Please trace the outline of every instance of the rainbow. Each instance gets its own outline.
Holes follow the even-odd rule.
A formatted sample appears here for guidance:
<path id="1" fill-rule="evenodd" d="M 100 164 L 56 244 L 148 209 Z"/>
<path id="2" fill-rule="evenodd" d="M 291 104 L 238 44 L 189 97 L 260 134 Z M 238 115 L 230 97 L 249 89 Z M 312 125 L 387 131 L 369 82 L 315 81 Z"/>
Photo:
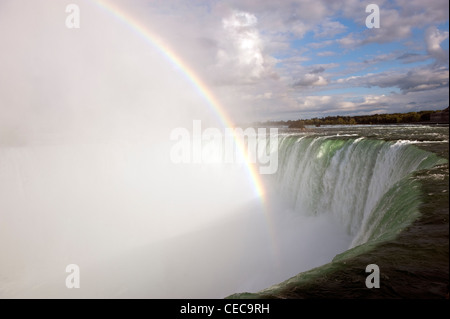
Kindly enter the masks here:
<path id="1" fill-rule="evenodd" d="M 234 128 L 232 120 L 212 92 L 200 78 L 159 36 L 152 32 L 138 20 L 117 6 L 104 0 L 94 0 L 94 3 L 99 7 L 112 15 L 117 19 L 133 30 L 147 42 L 160 52 L 162 56 L 166 57 L 170 63 L 177 67 L 206 102 L 216 115 L 224 128 Z M 263 182 L 256 166 L 252 164 L 246 147 L 243 140 L 236 135 L 233 129 L 234 139 L 238 151 L 243 157 L 248 174 L 253 186 L 254 191 L 262 206 L 267 224 L 269 235 L 271 239 L 271 249 L 276 261 L 279 262 L 280 251 L 276 233 L 271 215 L 268 211 L 265 201 L 265 190 Z"/>
<path id="2" fill-rule="evenodd" d="M 223 106 L 219 102 L 212 92 L 192 69 L 159 37 L 136 19 L 117 6 L 103 0 L 95 0 L 94 3 L 98 5 L 101 9 L 105 10 L 136 32 L 164 56 L 175 66 L 179 69 L 215 113 L 221 123 L 225 127 L 234 127 L 233 123 Z M 250 162 L 248 153 L 242 140 L 236 136 L 233 136 L 238 150 L 244 158 L 249 176 L 252 182 L 256 194 L 263 202 L 265 190 L 263 183 L 255 165 Z"/>

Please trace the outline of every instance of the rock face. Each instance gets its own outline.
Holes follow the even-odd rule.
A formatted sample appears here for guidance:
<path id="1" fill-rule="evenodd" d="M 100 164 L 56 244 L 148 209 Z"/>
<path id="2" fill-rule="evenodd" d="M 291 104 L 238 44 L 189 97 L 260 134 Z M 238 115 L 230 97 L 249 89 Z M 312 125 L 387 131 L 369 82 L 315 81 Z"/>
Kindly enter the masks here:
<path id="1" fill-rule="evenodd" d="M 443 124 L 448 124 L 449 122 L 449 108 L 447 107 L 446 109 L 441 112 L 431 114 L 430 118 L 430 122 L 438 123 Z"/>

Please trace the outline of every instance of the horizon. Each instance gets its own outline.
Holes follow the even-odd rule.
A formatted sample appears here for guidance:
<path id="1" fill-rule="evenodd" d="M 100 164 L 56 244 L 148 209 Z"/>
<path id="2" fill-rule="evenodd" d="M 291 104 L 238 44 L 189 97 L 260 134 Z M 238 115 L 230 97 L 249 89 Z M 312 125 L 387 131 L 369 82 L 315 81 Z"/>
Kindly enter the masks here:
<path id="1" fill-rule="evenodd" d="M 371 114 L 349 115 L 344 115 L 340 114 L 334 115 L 329 115 L 321 117 L 300 118 L 296 119 L 286 120 L 269 120 L 265 121 L 266 123 L 271 122 L 283 122 L 296 121 L 305 120 L 320 119 L 324 119 L 328 117 L 365 117 L 379 115 L 389 115 L 404 114 L 411 113 L 430 112 L 434 112 L 439 113 L 444 111 L 448 109 L 449 107 L 448 105 L 446 108 L 440 109 L 433 109 L 417 111 L 396 112 L 394 113 L 379 113 Z"/>

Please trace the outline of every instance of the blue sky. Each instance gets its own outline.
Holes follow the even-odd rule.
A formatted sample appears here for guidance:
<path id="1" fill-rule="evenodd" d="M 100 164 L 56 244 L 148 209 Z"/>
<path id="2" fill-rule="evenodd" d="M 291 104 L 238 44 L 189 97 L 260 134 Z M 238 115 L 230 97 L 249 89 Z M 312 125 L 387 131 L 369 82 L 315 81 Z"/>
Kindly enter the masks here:
<path id="1" fill-rule="evenodd" d="M 265 120 L 276 119 L 291 119 L 342 114 L 351 115 L 416 111 L 432 109 L 442 109 L 448 106 L 448 53 L 449 42 L 448 0 L 414 1 L 363 1 L 355 0 L 329 1 L 254 1 L 250 0 L 236 1 L 230 0 L 210 2 L 196 1 L 189 4 L 185 1 L 170 2 L 171 6 L 156 2 L 147 13 L 167 23 L 162 33 L 169 42 L 194 68 L 233 112 L 238 104 L 241 113 L 255 119 Z M 365 24 L 366 17 L 370 14 L 365 12 L 366 5 L 377 4 L 380 10 L 380 28 L 368 29 Z M 178 41 L 174 40 L 174 33 L 178 33 Z"/>

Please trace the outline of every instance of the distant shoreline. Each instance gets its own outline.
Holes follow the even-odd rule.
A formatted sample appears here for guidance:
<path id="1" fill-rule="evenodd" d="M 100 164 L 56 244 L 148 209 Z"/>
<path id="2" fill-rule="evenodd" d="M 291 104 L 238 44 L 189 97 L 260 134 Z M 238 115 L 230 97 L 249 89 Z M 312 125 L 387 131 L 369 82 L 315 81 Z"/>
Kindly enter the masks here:
<path id="1" fill-rule="evenodd" d="M 424 125 L 437 126 L 449 126 L 449 123 L 424 122 L 413 122 L 409 123 L 384 123 L 362 124 L 331 124 L 321 125 L 317 127 L 313 125 L 305 125 L 305 128 L 312 128 L 310 127 L 318 128 L 322 127 L 339 126 L 391 126 L 389 125 L 395 126 L 393 125 L 402 126 Z M 275 127 L 280 127 L 290 128 L 286 125 L 274 124 L 275 123 L 265 122 L 261 122 L 263 123 L 258 123 L 258 125 L 262 125 L 268 127 L 268 126 Z M 296 127 L 290 127 L 293 129 L 300 129 L 302 128 Z M 254 125 L 256 124 L 251 124 Z"/>
<path id="2" fill-rule="evenodd" d="M 305 126 L 313 126 L 318 127 L 322 126 L 347 125 L 413 125 L 436 125 L 449 124 L 449 107 L 443 110 L 434 110 L 403 113 L 393 113 L 368 115 L 348 116 L 330 116 L 321 118 L 303 119 L 283 121 L 269 121 L 256 123 L 257 125 L 286 126 L 289 128 L 297 128 L 302 129 L 307 127 Z"/>

